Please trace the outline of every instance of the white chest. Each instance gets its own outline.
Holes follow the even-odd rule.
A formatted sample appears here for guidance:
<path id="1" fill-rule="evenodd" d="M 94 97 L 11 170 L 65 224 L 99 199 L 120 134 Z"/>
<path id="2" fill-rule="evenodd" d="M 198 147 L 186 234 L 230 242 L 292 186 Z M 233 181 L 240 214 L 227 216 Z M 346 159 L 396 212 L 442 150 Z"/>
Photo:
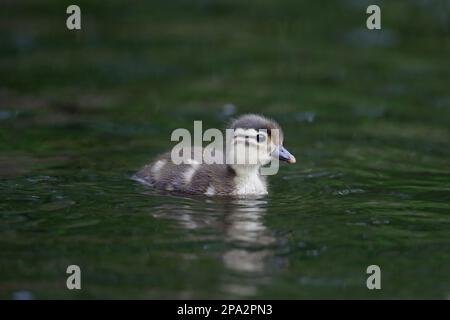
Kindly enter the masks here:
<path id="1" fill-rule="evenodd" d="M 239 195 L 264 195 L 268 193 L 266 183 L 261 179 L 259 175 L 255 173 L 256 174 L 250 174 L 248 175 L 235 177 L 236 190 L 232 194 Z"/>

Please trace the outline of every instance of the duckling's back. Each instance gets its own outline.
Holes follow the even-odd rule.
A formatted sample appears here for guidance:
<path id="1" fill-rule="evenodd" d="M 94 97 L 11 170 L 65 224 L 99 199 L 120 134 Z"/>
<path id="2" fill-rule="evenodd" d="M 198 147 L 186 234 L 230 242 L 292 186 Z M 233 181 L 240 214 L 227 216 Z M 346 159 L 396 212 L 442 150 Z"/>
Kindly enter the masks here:
<path id="1" fill-rule="evenodd" d="M 235 187 L 234 180 L 235 174 L 234 170 L 225 164 L 201 164 L 193 159 L 186 164 L 181 164 L 177 165 L 172 162 L 170 151 L 158 157 L 155 161 L 144 167 L 132 177 L 138 181 L 153 186 L 158 189 L 172 191 L 177 191 L 196 194 L 217 195 L 228 195 L 233 193 Z"/>

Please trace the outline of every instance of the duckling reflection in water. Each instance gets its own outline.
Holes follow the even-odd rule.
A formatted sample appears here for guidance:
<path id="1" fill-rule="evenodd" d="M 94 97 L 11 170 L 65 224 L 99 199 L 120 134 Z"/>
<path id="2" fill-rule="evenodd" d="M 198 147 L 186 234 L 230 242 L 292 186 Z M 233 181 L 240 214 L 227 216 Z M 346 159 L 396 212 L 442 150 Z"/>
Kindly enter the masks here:
<path id="1" fill-rule="evenodd" d="M 159 156 L 155 161 L 147 165 L 134 175 L 133 179 L 152 186 L 158 189 L 195 194 L 243 196 L 248 195 L 267 195 L 267 177 L 261 174 L 261 167 L 267 165 L 274 159 L 292 163 L 296 162 L 296 158 L 283 147 L 283 134 L 281 128 L 277 122 L 262 116 L 253 114 L 248 114 L 240 117 L 232 122 L 230 128 L 234 130 L 229 144 L 235 147 L 226 150 L 225 159 L 238 159 L 244 155 L 246 160 L 242 161 L 220 164 L 215 163 L 211 164 L 200 163 L 194 159 L 187 159 L 190 161 L 176 165 L 171 159 L 171 152 Z"/>
<path id="2" fill-rule="evenodd" d="M 221 290 L 233 296 L 251 296 L 257 292 L 259 286 L 270 282 L 275 270 L 282 268 L 288 264 L 286 257 L 277 255 L 276 252 L 279 248 L 279 244 L 283 242 L 283 237 L 275 235 L 264 222 L 264 216 L 267 212 L 268 200 L 264 197 L 259 196 L 242 199 L 230 198 L 212 198 L 205 201 L 199 201 L 195 197 L 181 198 L 186 201 L 181 206 L 178 202 L 161 204 L 157 209 L 153 208 L 148 212 L 156 219 L 169 219 L 177 222 L 182 229 L 186 230 L 186 234 L 182 241 L 187 241 L 199 243 L 215 243 L 219 241 L 224 243 L 222 249 L 198 252 L 194 255 L 210 255 L 215 258 L 219 258 L 226 270 L 231 271 L 224 274 L 220 284 Z M 189 260 L 193 259 L 192 253 L 185 258 Z"/>

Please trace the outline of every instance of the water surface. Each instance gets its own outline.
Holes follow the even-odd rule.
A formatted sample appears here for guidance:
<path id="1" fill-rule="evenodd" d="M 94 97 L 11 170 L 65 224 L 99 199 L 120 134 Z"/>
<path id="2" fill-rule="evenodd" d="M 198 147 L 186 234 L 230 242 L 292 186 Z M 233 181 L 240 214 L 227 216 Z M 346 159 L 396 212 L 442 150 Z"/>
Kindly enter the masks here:
<path id="1" fill-rule="evenodd" d="M 448 1 L 382 2 L 383 30 L 373 34 L 365 29 L 365 7 L 358 1 L 254 1 L 178 1 L 129 4 L 80 1 L 84 19 L 83 32 L 71 33 L 64 28 L 64 7 L 57 1 L 47 1 L 48 5 L 8 2 L 0 14 L 0 142 L 0 299 L 76 298 L 450 298 L 450 60 L 449 12 Z M 282 166 L 278 175 L 270 178 L 270 195 L 262 198 L 232 199 L 161 194 L 128 178 L 154 156 L 171 148 L 170 133 L 181 126 L 193 130 L 193 120 L 204 120 L 204 128 L 224 126 L 231 116 L 247 112 L 258 112 L 278 119 L 286 134 L 285 146 L 298 158 L 296 165 Z M 82 268 L 82 291 L 66 290 L 66 268 L 73 263 Z M 382 290 L 369 291 L 366 287 L 366 266 L 378 264 L 382 271 Z"/>

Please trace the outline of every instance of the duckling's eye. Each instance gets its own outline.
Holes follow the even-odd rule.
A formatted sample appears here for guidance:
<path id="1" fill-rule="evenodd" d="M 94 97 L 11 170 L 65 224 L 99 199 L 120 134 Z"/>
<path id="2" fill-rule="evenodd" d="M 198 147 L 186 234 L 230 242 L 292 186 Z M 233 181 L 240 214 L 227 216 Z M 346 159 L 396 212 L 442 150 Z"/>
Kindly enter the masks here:
<path id="1" fill-rule="evenodd" d="M 256 137 L 258 143 L 264 142 L 266 140 L 266 136 L 262 134 L 258 134 Z"/>

